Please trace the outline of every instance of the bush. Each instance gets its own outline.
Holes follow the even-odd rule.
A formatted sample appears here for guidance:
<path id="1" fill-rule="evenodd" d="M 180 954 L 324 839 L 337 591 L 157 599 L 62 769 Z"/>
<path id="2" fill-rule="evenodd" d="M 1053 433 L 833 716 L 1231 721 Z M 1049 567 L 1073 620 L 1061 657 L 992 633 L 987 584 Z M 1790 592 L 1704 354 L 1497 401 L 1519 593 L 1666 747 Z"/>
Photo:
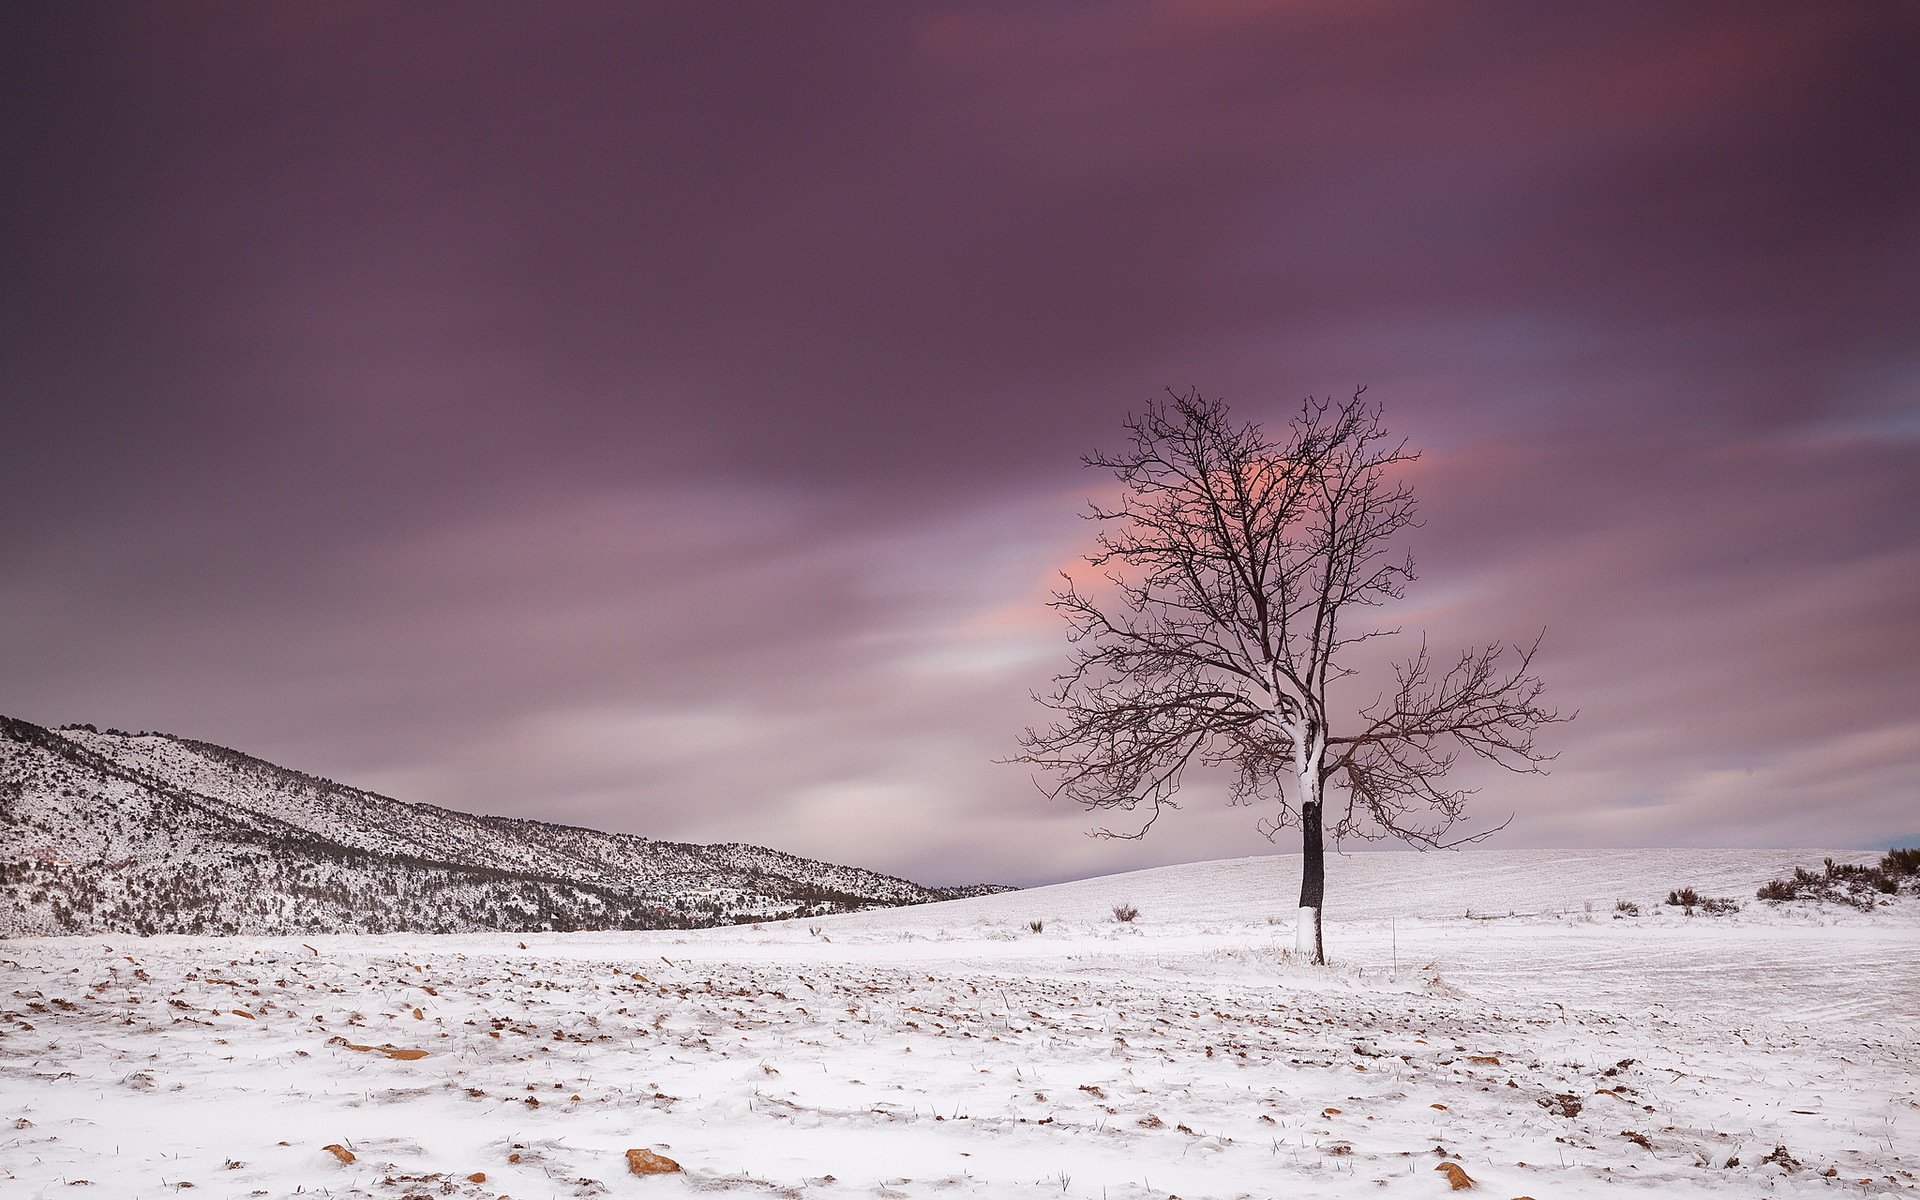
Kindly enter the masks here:
<path id="1" fill-rule="evenodd" d="M 1899 895 L 1904 881 L 1920 873 L 1920 849 L 1897 849 L 1888 852 L 1878 864 L 1837 863 L 1830 859 L 1825 860 L 1821 873 L 1797 867 L 1791 877 L 1773 880 L 1761 886 L 1755 894 L 1758 899 L 1780 902 L 1801 900 L 1844 904 L 1867 912 L 1880 903 L 1880 897 Z M 1920 894 L 1920 879 L 1914 879 L 1913 890 Z"/>
<path id="2" fill-rule="evenodd" d="M 1637 903 L 1624 899 L 1617 899 L 1615 907 L 1616 914 L 1632 917 L 1637 917 L 1641 916 L 1641 910 Z"/>
<path id="3" fill-rule="evenodd" d="M 1115 920 L 1121 923 L 1132 923 L 1140 913 L 1137 907 L 1130 902 L 1123 902 L 1113 906 L 1112 913 Z"/>
<path id="4" fill-rule="evenodd" d="M 1879 865 L 1879 871 L 1896 879 L 1912 876 L 1920 875 L 1920 848 L 1899 848 L 1891 850 L 1884 855 Z"/>
<path id="5" fill-rule="evenodd" d="M 1693 887 L 1670 890 L 1666 903 L 1672 906 L 1682 907 L 1688 916 L 1692 916 L 1696 907 L 1710 915 L 1718 916 L 1740 911 L 1740 905 L 1732 898 L 1701 897 Z"/>
<path id="6" fill-rule="evenodd" d="M 1028 927 L 1031 932 L 1038 934 L 1044 932 L 1044 922 L 1039 920 L 1035 920 L 1028 922 Z"/>

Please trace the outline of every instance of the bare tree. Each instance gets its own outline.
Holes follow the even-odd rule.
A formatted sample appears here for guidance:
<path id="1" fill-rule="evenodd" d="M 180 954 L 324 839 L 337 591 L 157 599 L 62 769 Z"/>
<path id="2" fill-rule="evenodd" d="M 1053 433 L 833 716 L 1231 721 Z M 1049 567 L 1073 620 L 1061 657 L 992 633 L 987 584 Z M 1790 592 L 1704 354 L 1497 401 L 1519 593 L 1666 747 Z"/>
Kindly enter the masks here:
<path id="1" fill-rule="evenodd" d="M 1394 838 L 1428 849 L 1484 839 L 1499 828 L 1453 837 L 1471 792 L 1445 785 L 1448 771 L 1463 750 L 1517 772 L 1537 772 L 1547 757 L 1534 749 L 1535 730 L 1562 717 L 1539 703 L 1543 685 L 1530 669 L 1538 642 L 1505 650 L 1499 642 L 1464 652 L 1443 666 L 1422 645 L 1371 703 L 1343 714 L 1329 706 L 1329 687 L 1354 674 L 1349 653 L 1357 644 L 1400 631 L 1360 619 L 1362 611 L 1399 598 L 1414 575 L 1412 559 L 1392 557 L 1391 541 L 1416 520 L 1413 492 L 1395 470 L 1418 457 L 1384 431 L 1379 408 L 1362 391 L 1344 403 L 1308 399 L 1279 444 L 1251 424 L 1235 424 L 1222 401 L 1174 393 L 1128 422 L 1129 449 L 1084 460 L 1117 475 L 1122 493 L 1114 505 L 1091 504 L 1088 515 L 1099 527 L 1091 563 L 1105 584 L 1084 586 L 1068 577 L 1050 602 L 1069 622 L 1070 665 L 1041 700 L 1060 715 L 1047 729 L 1024 731 L 1019 759 L 1054 776 L 1042 790 L 1092 808 L 1146 813 L 1132 831 L 1098 830 L 1104 836 L 1140 838 L 1174 802 L 1186 770 L 1195 765 L 1231 768 L 1235 802 L 1278 805 L 1260 826 L 1271 839 L 1287 826 L 1300 829 L 1303 855 L 1297 952 L 1324 964 L 1322 925 L 1325 838 Z"/>

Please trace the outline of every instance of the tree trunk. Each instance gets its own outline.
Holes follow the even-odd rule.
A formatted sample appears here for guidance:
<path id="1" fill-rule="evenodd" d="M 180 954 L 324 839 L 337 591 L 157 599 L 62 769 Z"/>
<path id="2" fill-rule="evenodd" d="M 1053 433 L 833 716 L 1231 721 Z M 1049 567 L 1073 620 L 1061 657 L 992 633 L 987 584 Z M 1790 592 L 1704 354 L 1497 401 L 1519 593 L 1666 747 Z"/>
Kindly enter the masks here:
<path id="1" fill-rule="evenodd" d="M 1325 965 L 1322 931 L 1322 909 L 1324 893 L 1324 871 L 1322 805 L 1316 795 L 1301 804 L 1302 870 L 1295 952 L 1297 957 L 1314 965 Z"/>

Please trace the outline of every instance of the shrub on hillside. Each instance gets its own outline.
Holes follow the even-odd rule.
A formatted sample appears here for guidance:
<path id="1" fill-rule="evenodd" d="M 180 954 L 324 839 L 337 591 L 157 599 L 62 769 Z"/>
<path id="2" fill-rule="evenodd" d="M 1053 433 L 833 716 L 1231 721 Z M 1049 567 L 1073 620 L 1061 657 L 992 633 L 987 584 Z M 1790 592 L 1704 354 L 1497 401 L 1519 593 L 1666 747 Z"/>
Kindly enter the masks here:
<path id="1" fill-rule="evenodd" d="M 1866 911 L 1883 902 L 1883 897 L 1899 895 L 1903 885 L 1911 883 L 1908 889 L 1920 895 L 1920 849 L 1895 849 L 1887 853 L 1878 864 L 1837 863 L 1829 857 L 1820 873 L 1797 867 L 1791 877 L 1772 880 L 1761 886 L 1756 893 L 1757 898 L 1774 902 L 1805 901 L 1843 904 Z"/>
<path id="2" fill-rule="evenodd" d="M 1733 898 L 1701 897 L 1693 887 L 1672 889 L 1665 903 L 1671 906 L 1682 907 L 1687 916 L 1692 916 L 1696 907 L 1713 916 L 1724 915 L 1740 911 L 1740 906 Z"/>
<path id="3" fill-rule="evenodd" d="M 1138 917 L 1139 911 L 1135 905 L 1130 902 L 1123 902 L 1113 906 L 1112 913 L 1116 921 L 1123 923 L 1131 923 Z"/>
<path id="4" fill-rule="evenodd" d="M 1920 876 L 1920 848 L 1895 848 L 1884 854 L 1878 869 L 1883 873 L 1896 879 L 1905 877 Z"/>

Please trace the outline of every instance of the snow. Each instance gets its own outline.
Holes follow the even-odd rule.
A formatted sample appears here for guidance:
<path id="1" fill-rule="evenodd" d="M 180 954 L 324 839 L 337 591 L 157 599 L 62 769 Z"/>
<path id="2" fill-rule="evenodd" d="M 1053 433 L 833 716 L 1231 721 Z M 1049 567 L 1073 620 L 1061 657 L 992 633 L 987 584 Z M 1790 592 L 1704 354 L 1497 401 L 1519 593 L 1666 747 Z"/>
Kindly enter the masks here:
<path id="1" fill-rule="evenodd" d="M 1292 894 L 1299 860 L 1282 856 L 1176 867 L 908 909 L 697 932 L 307 938 L 53 937 L 0 943 L 0 1195 L 281 1196 L 685 1196 L 1161 1198 L 1452 1194 L 1440 1163 L 1457 1162 L 1489 1197 L 1907 1194 L 1920 1182 L 1920 902 L 1905 897 L 1871 913 L 1749 901 L 1758 883 L 1830 852 L 1669 850 L 1364 855 L 1329 861 L 1326 970 L 1292 962 Z M 1688 917 L 1657 902 L 1680 885 L 1743 900 L 1739 914 Z M 680 1175 L 629 1175 L 625 1151 L 648 1148 L 685 1166 Z M 1638 902 L 1645 916 L 1614 918 L 1615 899 Z M 1110 915 L 1122 900 L 1141 909 L 1130 925 Z M 410 1062 L 379 1047 L 428 1051 Z"/>

